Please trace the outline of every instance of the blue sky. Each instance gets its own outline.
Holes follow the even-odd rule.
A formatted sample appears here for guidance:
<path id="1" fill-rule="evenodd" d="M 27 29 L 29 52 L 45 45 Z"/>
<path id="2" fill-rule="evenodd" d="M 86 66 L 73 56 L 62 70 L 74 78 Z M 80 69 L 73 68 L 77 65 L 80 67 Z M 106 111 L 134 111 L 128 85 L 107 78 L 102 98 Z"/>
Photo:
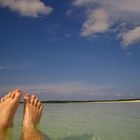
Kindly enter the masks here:
<path id="1" fill-rule="evenodd" d="M 73 99 L 77 100 L 100 99 L 140 98 L 140 86 L 139 88 L 140 78 L 139 74 L 140 68 L 140 54 L 140 4 L 139 0 L 124 0 L 113 2 L 113 0 L 66 0 L 55 1 L 49 0 L 40 1 L 38 0 L 18 0 L 1 0 L 0 3 L 0 72 L 0 94 L 1 96 L 10 90 L 16 88 L 21 88 L 24 93 L 29 91 L 37 95 L 42 99 Z"/>

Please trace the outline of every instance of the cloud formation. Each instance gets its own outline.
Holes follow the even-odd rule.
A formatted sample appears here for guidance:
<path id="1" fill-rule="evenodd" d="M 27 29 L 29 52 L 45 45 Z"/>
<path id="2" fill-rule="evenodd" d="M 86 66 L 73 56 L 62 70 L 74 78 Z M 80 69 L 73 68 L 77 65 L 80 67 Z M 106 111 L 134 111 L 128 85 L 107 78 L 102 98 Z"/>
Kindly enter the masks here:
<path id="1" fill-rule="evenodd" d="M 136 28 L 140 25 L 140 1 L 138 0 L 113 0 L 99 0 L 101 1 L 95 0 L 74 0 L 73 3 L 74 6 L 78 8 L 83 8 L 83 10 L 85 10 L 86 19 L 82 26 L 81 36 L 88 37 L 93 36 L 99 33 L 103 33 L 111 31 L 113 28 L 117 26 L 118 30 L 117 31 L 118 34 L 122 34 L 121 38 L 120 39 L 124 46 L 127 46 L 137 42 L 140 41 L 140 34 L 138 33 L 139 29 L 140 28 Z M 127 26 L 125 27 L 127 31 L 122 30 L 121 26 L 120 25 L 125 22 Z M 133 27 L 133 31 L 132 29 Z"/>
<path id="2" fill-rule="evenodd" d="M 9 8 L 13 11 L 15 11 L 19 13 L 23 16 L 26 16 L 37 17 L 41 14 L 42 15 L 47 15 L 51 13 L 53 9 L 50 7 L 45 5 L 42 1 L 38 0 L 0 0 L 0 6 L 4 7 L 8 7 Z"/>
<path id="3" fill-rule="evenodd" d="M 43 99 L 43 96 L 47 96 L 48 99 L 86 99 L 93 99 L 102 97 L 106 96 L 107 93 L 108 95 L 108 91 L 112 88 L 111 86 L 103 85 L 93 85 L 83 81 L 77 81 L 73 82 L 66 82 L 58 83 L 44 84 L 26 85 L 20 85 L 8 86 L 0 86 L 0 93 L 4 93 L 9 91 L 7 90 L 11 90 L 15 88 L 16 87 L 20 88 L 25 92 L 26 90 L 26 92 L 30 91 L 32 93 L 37 94 L 37 95 L 42 97 Z"/>
<path id="4" fill-rule="evenodd" d="M 120 36 L 122 36 L 122 44 L 125 46 L 131 45 L 132 43 L 140 41 L 140 26 L 135 27 L 134 29 L 127 31 L 129 32 L 124 33 Z"/>
<path id="5" fill-rule="evenodd" d="M 94 11 L 92 11 L 88 14 L 87 19 L 83 25 L 81 35 L 83 36 L 87 36 L 98 33 L 106 32 L 109 28 L 110 25 L 109 20 L 109 15 L 107 11 L 101 8 L 99 9 L 98 9 Z"/>
<path id="6" fill-rule="evenodd" d="M 0 98 L 10 91 L 16 88 L 18 88 L 22 89 L 24 95 L 27 92 L 31 93 L 29 94 L 34 94 L 38 96 L 41 100 L 90 100 L 109 99 L 117 99 L 134 98 L 139 97 L 139 92 L 134 92 L 133 88 L 127 89 L 123 87 L 121 88 L 117 86 L 111 85 L 102 85 L 92 84 L 85 81 L 65 81 L 67 82 L 49 83 L 41 84 L 15 85 L 9 85 L 3 86 L 5 85 L 0 85 Z M 139 91 L 139 88 L 136 90 Z"/>

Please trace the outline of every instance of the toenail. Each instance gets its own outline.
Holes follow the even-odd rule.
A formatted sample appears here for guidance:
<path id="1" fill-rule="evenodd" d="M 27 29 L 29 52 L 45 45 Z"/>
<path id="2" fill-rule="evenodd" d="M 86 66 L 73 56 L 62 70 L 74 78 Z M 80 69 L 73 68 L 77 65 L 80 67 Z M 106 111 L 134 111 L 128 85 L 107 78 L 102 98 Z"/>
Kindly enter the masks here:
<path id="1" fill-rule="evenodd" d="M 30 94 L 28 93 L 24 96 L 30 96 Z"/>
<path id="2" fill-rule="evenodd" d="M 16 89 L 17 92 L 21 92 L 21 90 L 20 89 Z"/>

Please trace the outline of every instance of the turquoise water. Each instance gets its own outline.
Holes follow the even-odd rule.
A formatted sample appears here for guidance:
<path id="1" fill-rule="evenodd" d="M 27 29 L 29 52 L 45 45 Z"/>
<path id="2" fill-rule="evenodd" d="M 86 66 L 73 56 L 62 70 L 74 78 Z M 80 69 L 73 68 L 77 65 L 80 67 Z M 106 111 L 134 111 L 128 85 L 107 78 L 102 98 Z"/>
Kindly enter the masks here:
<path id="1" fill-rule="evenodd" d="M 45 107 L 42 119 L 39 127 L 50 139 L 51 140 L 140 140 L 140 103 L 69 103 L 67 104 L 46 104 Z M 13 130 L 13 138 L 14 140 L 18 139 L 21 133 L 21 129 L 22 115 L 23 106 L 21 104 L 20 107 L 16 115 L 15 122 L 15 126 Z"/>

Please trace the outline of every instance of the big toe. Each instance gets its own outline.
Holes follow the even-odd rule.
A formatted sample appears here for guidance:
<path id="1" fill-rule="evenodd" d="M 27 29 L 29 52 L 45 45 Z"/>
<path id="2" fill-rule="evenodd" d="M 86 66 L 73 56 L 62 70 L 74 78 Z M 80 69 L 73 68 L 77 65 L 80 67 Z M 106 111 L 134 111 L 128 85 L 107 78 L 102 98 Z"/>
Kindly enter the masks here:
<path id="1" fill-rule="evenodd" d="M 15 94 L 15 98 L 20 98 L 21 96 L 21 90 L 20 89 L 16 89 L 14 92 Z"/>
<path id="2" fill-rule="evenodd" d="M 27 93 L 24 97 L 24 102 L 26 103 L 30 103 L 30 95 L 28 94 Z"/>

